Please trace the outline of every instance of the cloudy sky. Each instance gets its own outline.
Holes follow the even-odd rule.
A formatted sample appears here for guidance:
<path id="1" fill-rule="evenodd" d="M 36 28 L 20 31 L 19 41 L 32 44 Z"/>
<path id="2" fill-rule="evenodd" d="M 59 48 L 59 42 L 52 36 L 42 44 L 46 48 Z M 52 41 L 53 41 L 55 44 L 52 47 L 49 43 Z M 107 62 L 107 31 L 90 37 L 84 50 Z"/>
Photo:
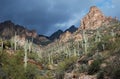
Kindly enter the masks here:
<path id="1" fill-rule="evenodd" d="M 69 26 L 74 25 L 77 27 L 79 27 L 81 18 L 89 11 L 89 7 L 94 5 L 98 7 L 102 10 L 105 15 L 110 16 L 114 16 L 112 17 L 118 16 L 116 17 L 120 18 L 120 9 L 119 11 L 120 5 L 119 6 L 120 0 L 0 0 L 0 22 L 2 22 L 6 20 L 11 20 L 16 24 L 22 25 L 25 26 L 30 29 L 34 29 L 40 34 L 49 35 L 56 31 L 56 30 L 60 29 L 65 30 L 65 29 L 71 27 Z"/>

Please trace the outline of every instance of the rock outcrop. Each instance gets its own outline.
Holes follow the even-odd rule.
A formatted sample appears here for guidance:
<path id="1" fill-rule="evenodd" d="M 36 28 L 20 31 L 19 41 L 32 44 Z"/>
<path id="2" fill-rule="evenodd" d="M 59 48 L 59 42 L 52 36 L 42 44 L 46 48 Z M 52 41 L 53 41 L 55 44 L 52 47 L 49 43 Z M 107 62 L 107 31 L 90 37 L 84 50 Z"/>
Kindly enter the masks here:
<path id="1" fill-rule="evenodd" d="M 72 36 L 71 32 L 67 31 L 60 36 L 60 41 L 63 42 L 67 42 Z"/>
<path id="2" fill-rule="evenodd" d="M 90 7 L 90 9 L 88 13 L 81 21 L 80 29 L 85 29 L 94 30 L 102 26 L 103 25 L 108 25 L 106 24 L 110 23 L 110 21 L 114 20 L 110 17 L 108 17 L 104 16 L 104 15 L 101 11 L 100 9 L 95 6 L 91 6 L 93 7 Z"/>
<path id="3" fill-rule="evenodd" d="M 24 27 L 19 25 L 15 25 L 13 22 L 8 20 L 9 21 L 6 21 L 2 23 L 0 23 L 0 34 L 2 37 L 9 38 L 13 37 L 15 34 L 16 33 L 18 35 L 23 36 L 23 35 L 27 37 L 31 37 L 36 38 L 37 36 L 37 32 L 34 30 L 28 30 L 28 29 Z"/>
<path id="4" fill-rule="evenodd" d="M 32 40 L 30 39 L 34 38 L 33 42 L 37 44 L 43 44 L 45 41 L 45 43 L 49 41 L 49 40 L 46 36 L 42 35 L 38 35 L 36 31 L 34 30 L 30 30 L 24 27 L 19 25 L 15 25 L 12 21 L 9 20 L 1 23 L 0 24 L 0 37 L 6 39 L 10 39 L 14 38 L 14 37 L 16 33 L 16 41 L 18 41 L 18 43 L 20 46 L 24 45 L 26 39 Z"/>

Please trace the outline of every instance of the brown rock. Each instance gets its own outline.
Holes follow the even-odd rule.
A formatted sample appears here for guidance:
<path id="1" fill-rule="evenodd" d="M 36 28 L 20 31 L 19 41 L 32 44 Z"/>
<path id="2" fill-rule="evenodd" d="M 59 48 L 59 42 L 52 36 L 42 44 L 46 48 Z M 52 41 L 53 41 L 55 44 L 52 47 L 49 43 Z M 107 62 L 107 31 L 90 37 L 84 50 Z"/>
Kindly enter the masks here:
<path id="1" fill-rule="evenodd" d="M 74 37 L 73 37 L 75 41 L 81 41 L 82 39 L 82 35 L 80 34 L 76 34 L 78 35 L 74 35 Z"/>
<path id="2" fill-rule="evenodd" d="M 90 11 L 88 13 L 81 21 L 80 29 L 92 29 L 93 30 L 98 28 L 104 24 L 108 24 L 112 19 L 112 17 L 105 17 L 104 15 L 100 10 L 100 9 L 95 6 L 92 6 L 90 9 Z"/>
<path id="3" fill-rule="evenodd" d="M 95 61 L 93 60 L 89 60 L 88 63 L 89 66 Z"/>
<path id="4" fill-rule="evenodd" d="M 68 31 L 65 32 L 65 33 L 60 36 L 60 41 L 63 42 L 67 42 L 72 36 L 72 34 Z"/>
<path id="5" fill-rule="evenodd" d="M 81 74 L 80 75 L 79 79 L 97 79 L 96 76 L 97 75 L 87 75 L 83 73 Z"/>
<path id="6" fill-rule="evenodd" d="M 102 63 L 100 67 L 103 68 L 104 68 L 108 65 L 106 63 Z"/>

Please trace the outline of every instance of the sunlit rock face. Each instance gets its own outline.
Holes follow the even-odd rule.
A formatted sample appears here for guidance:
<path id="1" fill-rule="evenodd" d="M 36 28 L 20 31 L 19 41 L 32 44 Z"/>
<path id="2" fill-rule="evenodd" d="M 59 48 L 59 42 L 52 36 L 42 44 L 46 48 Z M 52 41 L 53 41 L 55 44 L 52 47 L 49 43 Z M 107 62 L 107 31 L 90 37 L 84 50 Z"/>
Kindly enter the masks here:
<path id="1" fill-rule="evenodd" d="M 72 36 L 71 32 L 67 31 L 65 33 L 60 36 L 60 41 L 63 42 L 67 42 Z"/>
<path id="2" fill-rule="evenodd" d="M 25 34 L 27 36 L 35 38 L 37 37 L 37 32 L 34 30 L 27 30 L 29 29 L 22 27 L 24 26 L 16 25 L 11 21 L 10 20 L 0 23 L 0 32 L 1 36 L 5 37 L 9 37 L 10 38 L 15 35 L 15 31 L 17 35 L 21 35 Z"/>
<path id="3" fill-rule="evenodd" d="M 37 32 L 34 30 L 29 30 L 31 31 L 26 31 L 26 35 L 30 37 L 36 38 L 37 36 Z"/>
<path id="4" fill-rule="evenodd" d="M 82 40 L 82 35 L 81 34 L 77 34 L 73 36 L 73 39 L 77 42 Z"/>
<path id="5" fill-rule="evenodd" d="M 92 29 L 92 30 L 96 29 L 100 27 L 104 24 L 107 24 L 113 19 L 110 17 L 103 16 L 105 15 L 101 12 L 101 10 L 95 6 L 91 6 L 93 7 L 90 7 L 90 9 L 87 15 L 81 20 L 81 24 L 79 29 Z"/>

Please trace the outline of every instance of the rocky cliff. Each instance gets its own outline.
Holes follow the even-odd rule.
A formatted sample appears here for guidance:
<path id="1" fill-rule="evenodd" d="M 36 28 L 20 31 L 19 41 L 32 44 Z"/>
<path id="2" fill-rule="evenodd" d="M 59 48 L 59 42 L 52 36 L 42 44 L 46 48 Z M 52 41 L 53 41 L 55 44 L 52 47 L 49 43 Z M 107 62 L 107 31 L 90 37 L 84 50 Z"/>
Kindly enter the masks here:
<path id="1" fill-rule="evenodd" d="M 86 14 L 85 17 L 81 20 L 81 24 L 79 29 L 90 29 L 88 30 L 92 29 L 93 30 L 99 28 L 100 26 L 109 24 L 112 20 L 116 20 L 111 18 L 112 17 L 107 17 L 103 14 L 101 10 L 95 6 L 91 6 L 93 7 L 90 7 L 90 9 L 88 13 L 87 12 L 87 16 Z"/>

